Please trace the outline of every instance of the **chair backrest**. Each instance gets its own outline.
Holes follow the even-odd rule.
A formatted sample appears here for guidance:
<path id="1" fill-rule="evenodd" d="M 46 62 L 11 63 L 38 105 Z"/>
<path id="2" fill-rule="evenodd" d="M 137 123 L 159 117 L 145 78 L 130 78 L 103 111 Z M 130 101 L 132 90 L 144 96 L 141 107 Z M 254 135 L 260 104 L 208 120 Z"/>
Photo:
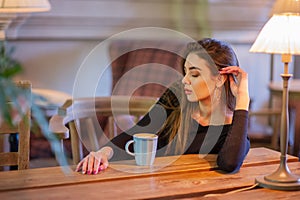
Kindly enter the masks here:
<path id="1" fill-rule="evenodd" d="M 144 96 L 149 96 L 160 97 L 169 85 L 182 78 L 182 64 L 184 52 L 187 43 L 192 41 L 185 38 L 177 39 L 175 40 L 136 40 L 124 39 L 126 40 L 119 39 L 111 41 L 109 47 L 109 55 L 111 60 L 112 80 L 112 95 L 123 95 Z"/>
<path id="2" fill-rule="evenodd" d="M 4 141 L 5 135 L 14 133 L 18 133 L 18 152 L 0 152 L 0 166 L 18 166 L 19 171 L 20 170 L 29 168 L 29 163 L 30 141 L 30 133 L 31 111 L 31 83 L 28 81 L 20 81 L 16 83 L 16 86 L 23 90 L 24 94 L 28 101 L 27 108 L 24 115 L 20 121 L 17 126 L 12 126 L 8 124 L 4 121 L 0 124 L 0 147 L 2 151 L 3 147 L 3 143 L 8 141 Z"/>
<path id="3" fill-rule="evenodd" d="M 157 99 L 153 97 L 125 96 L 109 96 L 111 97 L 106 97 L 84 98 L 69 100 L 60 108 L 57 115 L 53 116 L 50 120 L 50 130 L 60 135 L 62 139 L 66 139 L 70 135 L 73 161 L 76 165 L 83 157 L 82 143 L 86 146 L 89 151 L 95 151 L 99 149 L 101 145 L 105 144 L 109 140 L 118 134 L 118 128 L 124 130 L 134 125 L 142 116 L 148 112 L 150 108 L 154 105 Z M 126 126 L 124 128 L 124 120 Z M 65 125 L 69 125 L 67 129 Z"/>

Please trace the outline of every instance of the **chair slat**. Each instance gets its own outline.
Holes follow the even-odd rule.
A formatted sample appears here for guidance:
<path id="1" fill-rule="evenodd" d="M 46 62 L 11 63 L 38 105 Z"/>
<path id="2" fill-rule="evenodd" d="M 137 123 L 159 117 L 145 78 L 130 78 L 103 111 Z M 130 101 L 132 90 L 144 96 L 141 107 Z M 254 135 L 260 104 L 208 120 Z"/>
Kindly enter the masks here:
<path id="1" fill-rule="evenodd" d="M 0 166 L 11 166 L 18 165 L 18 159 L 19 155 L 18 152 L 7 152 L 3 153 L 0 153 Z"/>

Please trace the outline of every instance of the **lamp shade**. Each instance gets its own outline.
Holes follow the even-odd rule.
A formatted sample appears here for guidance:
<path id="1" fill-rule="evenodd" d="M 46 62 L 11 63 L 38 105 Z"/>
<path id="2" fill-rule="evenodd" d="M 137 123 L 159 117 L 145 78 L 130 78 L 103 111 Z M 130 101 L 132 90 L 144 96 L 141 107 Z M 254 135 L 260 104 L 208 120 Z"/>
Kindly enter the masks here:
<path id="1" fill-rule="evenodd" d="M 49 2 L 47 1 L 49 0 L 0 0 L 0 13 L 18 13 L 37 12 L 42 12 L 49 11 L 51 7 Z"/>
<path id="2" fill-rule="evenodd" d="M 300 16 L 297 14 L 274 14 L 268 22 L 264 26 L 260 32 L 254 43 L 250 49 L 250 52 L 275 53 L 273 54 L 293 54 L 300 55 Z"/>
<path id="3" fill-rule="evenodd" d="M 300 0 L 276 0 L 276 1 L 271 12 L 271 15 L 276 14 L 296 14 L 296 13 L 300 14 Z"/>

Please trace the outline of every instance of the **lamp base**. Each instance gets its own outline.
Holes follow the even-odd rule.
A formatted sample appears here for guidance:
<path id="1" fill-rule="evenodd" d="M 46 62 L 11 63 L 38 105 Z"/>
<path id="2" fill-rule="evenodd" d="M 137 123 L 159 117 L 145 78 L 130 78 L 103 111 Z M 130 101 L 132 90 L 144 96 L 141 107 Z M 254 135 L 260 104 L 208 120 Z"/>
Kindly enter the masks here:
<path id="1" fill-rule="evenodd" d="M 258 186 L 271 189 L 278 190 L 300 190 L 300 184 L 299 180 L 294 182 L 280 182 L 270 181 L 268 180 L 264 177 L 259 177 L 257 178 L 256 178 L 255 182 L 258 183 Z"/>

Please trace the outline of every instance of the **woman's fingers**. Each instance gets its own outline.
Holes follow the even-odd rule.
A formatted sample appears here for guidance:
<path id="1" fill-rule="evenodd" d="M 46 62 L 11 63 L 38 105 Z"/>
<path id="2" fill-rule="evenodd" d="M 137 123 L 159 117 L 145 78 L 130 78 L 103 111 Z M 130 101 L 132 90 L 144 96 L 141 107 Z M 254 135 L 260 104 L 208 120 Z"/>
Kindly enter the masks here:
<path id="1" fill-rule="evenodd" d="M 242 72 L 243 72 L 240 67 L 234 66 L 228 66 L 230 67 L 221 68 L 220 73 L 223 74 L 231 74 L 235 76 L 237 76 Z"/>
<path id="2" fill-rule="evenodd" d="M 225 74 L 229 75 L 230 86 L 231 90 L 236 97 L 241 94 L 243 95 L 248 93 L 248 75 L 244 70 L 237 66 L 228 66 L 230 67 L 225 67 L 220 70 L 220 74 Z"/>
<path id="3" fill-rule="evenodd" d="M 96 174 L 100 171 L 105 170 L 108 166 L 108 158 L 100 153 L 98 152 L 90 152 L 89 155 L 79 162 L 77 166 L 75 171 L 80 171 L 81 168 L 82 174 Z"/>
<path id="4" fill-rule="evenodd" d="M 78 172 L 82 167 L 84 160 L 81 160 L 77 165 L 75 171 Z"/>
<path id="5" fill-rule="evenodd" d="M 89 157 L 88 155 L 83 161 L 82 168 L 82 174 L 86 174 L 87 173 L 87 169 Z"/>
<path id="6" fill-rule="evenodd" d="M 103 157 L 102 160 L 102 162 L 100 168 L 101 170 L 105 170 L 108 166 L 108 161 L 107 157 Z"/>
<path id="7" fill-rule="evenodd" d="M 241 67 L 235 66 L 231 66 L 222 68 L 221 67 L 220 74 L 231 74 L 241 79 L 241 78 L 245 78 L 247 77 L 247 73 L 240 68 Z"/>
<path id="8" fill-rule="evenodd" d="M 234 96 L 238 95 L 237 94 L 237 93 L 238 88 L 237 83 L 238 85 L 237 80 L 234 80 L 233 76 L 229 76 L 230 88 Z"/>
<path id="9" fill-rule="evenodd" d="M 92 174 L 94 170 L 94 166 L 96 158 L 96 153 L 94 152 L 90 152 L 89 156 L 88 165 L 87 174 Z"/>
<path id="10" fill-rule="evenodd" d="M 223 68 L 220 70 L 220 74 L 231 74 L 236 77 L 236 80 L 238 81 L 234 81 L 232 76 L 229 76 L 230 86 L 231 90 L 233 94 L 237 99 L 236 100 L 236 105 L 235 109 L 243 109 L 248 110 L 249 106 L 249 100 L 250 102 L 248 87 L 248 74 L 239 67 L 235 66 L 231 66 Z"/>
<path id="11" fill-rule="evenodd" d="M 97 174 L 100 170 L 100 165 L 102 161 L 102 158 L 100 154 L 99 156 L 96 152 L 94 155 L 94 157 L 93 170 L 93 174 Z"/>
<path id="12" fill-rule="evenodd" d="M 228 74 L 233 76 L 232 78 L 234 79 L 230 79 L 230 81 L 235 83 L 239 85 L 242 80 L 245 79 L 247 80 L 248 76 L 248 74 L 239 67 L 235 66 L 231 66 L 223 68 L 220 70 L 220 74 Z"/>
<path id="13" fill-rule="evenodd" d="M 221 71 L 219 72 L 224 72 L 231 73 L 238 72 L 242 69 L 240 67 L 236 66 L 227 66 L 229 67 L 225 67 L 220 69 Z"/>

